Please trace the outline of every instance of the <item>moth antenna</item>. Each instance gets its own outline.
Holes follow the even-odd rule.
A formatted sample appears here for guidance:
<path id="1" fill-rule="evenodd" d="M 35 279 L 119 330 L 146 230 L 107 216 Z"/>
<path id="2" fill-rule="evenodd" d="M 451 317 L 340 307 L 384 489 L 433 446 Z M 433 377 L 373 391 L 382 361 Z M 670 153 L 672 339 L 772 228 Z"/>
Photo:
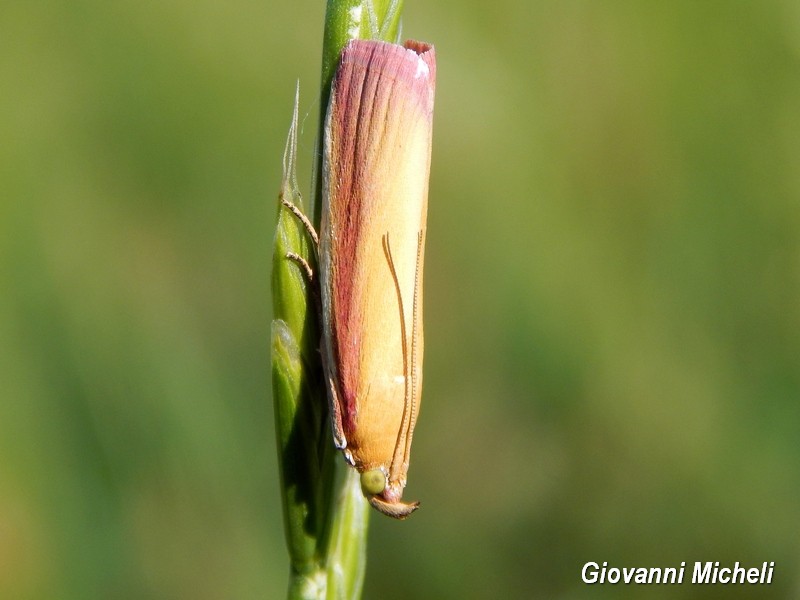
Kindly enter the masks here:
<path id="1" fill-rule="evenodd" d="M 401 425 L 399 429 L 395 447 L 395 451 L 390 469 L 390 480 L 395 472 L 397 457 L 397 450 L 402 446 L 405 453 L 405 439 L 408 433 L 408 426 L 411 400 L 410 395 L 411 390 L 409 373 L 407 335 L 403 302 L 400 285 L 391 251 L 388 232 L 382 238 L 384 250 L 394 283 L 397 295 L 400 315 L 401 341 L 402 347 L 404 387 L 404 405 Z"/>
<path id="2" fill-rule="evenodd" d="M 423 230 L 418 231 L 418 239 L 415 272 L 412 313 L 411 354 L 411 367 L 410 372 L 411 382 L 410 415 L 405 443 L 404 463 L 409 462 L 410 449 L 415 423 L 417 408 L 417 369 L 418 327 L 419 283 L 420 265 L 421 261 L 423 238 Z"/>

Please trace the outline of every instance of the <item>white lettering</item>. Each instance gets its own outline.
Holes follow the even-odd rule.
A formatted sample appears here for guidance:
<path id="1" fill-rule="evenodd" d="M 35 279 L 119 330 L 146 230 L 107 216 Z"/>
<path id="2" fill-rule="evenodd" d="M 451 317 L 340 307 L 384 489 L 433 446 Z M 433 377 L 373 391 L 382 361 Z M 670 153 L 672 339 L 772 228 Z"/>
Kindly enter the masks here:
<path id="1" fill-rule="evenodd" d="M 693 584 L 701 584 L 710 583 L 711 579 L 711 572 L 713 563 L 709 562 L 703 563 L 695 562 L 694 567 L 692 581 Z M 700 567 L 705 563 L 705 567 Z"/>
<path id="2" fill-rule="evenodd" d="M 742 567 L 741 567 L 739 562 L 736 562 L 734 566 L 733 573 L 731 579 L 731 583 L 738 583 L 744 584 L 745 582 L 746 570 Z M 740 580 L 737 582 L 737 576 Z"/>
<path id="3" fill-rule="evenodd" d="M 589 562 L 584 565 L 582 572 L 582 579 L 584 583 L 589 584 L 593 584 L 597 582 L 598 576 L 597 570 L 599 569 L 599 565 L 594 562 Z M 591 568 L 593 570 L 587 575 L 587 570 Z"/>
<path id="4" fill-rule="evenodd" d="M 608 562 L 588 562 L 583 565 L 581 573 L 582 581 L 587 584 L 648 584 L 661 584 L 674 585 L 683 583 L 687 562 L 680 562 L 680 567 L 623 567 L 609 566 Z M 764 562 L 761 567 L 747 568 L 739 561 L 730 566 L 721 566 L 719 561 L 693 562 L 691 582 L 693 585 L 700 584 L 738 585 L 753 584 L 771 584 L 774 572 L 775 562 Z"/>
<path id="5" fill-rule="evenodd" d="M 622 571 L 623 577 L 623 581 L 625 584 L 629 584 L 636 570 L 635 568 L 623 568 Z"/>
<path id="6" fill-rule="evenodd" d="M 663 583 L 670 583 L 675 584 L 677 576 L 677 568 L 665 568 L 663 574 Z M 671 581 L 668 580 L 671 576 Z"/>

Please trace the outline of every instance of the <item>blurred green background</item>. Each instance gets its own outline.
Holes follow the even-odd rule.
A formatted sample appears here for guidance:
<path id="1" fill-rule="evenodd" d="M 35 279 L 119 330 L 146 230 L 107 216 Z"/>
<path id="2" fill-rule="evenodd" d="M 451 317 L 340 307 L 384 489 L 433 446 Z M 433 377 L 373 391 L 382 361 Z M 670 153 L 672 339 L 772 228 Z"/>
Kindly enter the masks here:
<path id="1" fill-rule="evenodd" d="M 426 274 L 426 387 L 407 490 L 424 508 L 406 523 L 372 517 L 365 598 L 800 598 L 800 10 L 794 0 L 649 2 L 572 0 L 406 1 L 404 34 L 437 44 L 438 80 Z M 0 599 L 282 598 L 287 580 L 269 386 L 269 268 L 282 154 L 298 77 L 305 123 L 300 150 L 306 167 L 313 153 L 323 0 L 142 1 L 48 0 L 5 4 L 0 37 Z M 579 569 L 589 560 L 621 566 L 673 566 L 697 560 L 777 564 L 771 588 L 585 586 Z"/>

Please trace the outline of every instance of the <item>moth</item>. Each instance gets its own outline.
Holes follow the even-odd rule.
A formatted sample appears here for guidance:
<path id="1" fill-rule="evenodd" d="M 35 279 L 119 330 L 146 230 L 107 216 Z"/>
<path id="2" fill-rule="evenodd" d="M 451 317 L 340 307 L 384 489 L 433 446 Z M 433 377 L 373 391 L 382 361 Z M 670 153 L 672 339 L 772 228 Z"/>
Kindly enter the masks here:
<path id="1" fill-rule="evenodd" d="M 328 391 L 333 436 L 336 447 L 342 450 L 347 462 L 361 473 L 361 486 L 371 505 L 386 515 L 403 520 L 420 505 L 401 501 L 409 467 L 411 443 L 421 403 L 423 349 L 422 291 L 436 68 L 434 47 L 414 40 L 401 45 L 377 41 L 352 40 L 344 47 L 333 81 L 324 129 L 322 173 L 322 216 L 319 239 L 319 274 L 322 322 L 322 359 Z"/>

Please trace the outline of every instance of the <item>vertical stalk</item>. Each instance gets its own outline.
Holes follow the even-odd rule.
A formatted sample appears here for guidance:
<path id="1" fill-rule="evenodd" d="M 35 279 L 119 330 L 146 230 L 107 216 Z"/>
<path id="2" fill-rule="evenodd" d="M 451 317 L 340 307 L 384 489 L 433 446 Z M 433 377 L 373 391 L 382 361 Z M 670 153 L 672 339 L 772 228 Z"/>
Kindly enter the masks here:
<path id="1" fill-rule="evenodd" d="M 361 491 L 359 475 L 338 456 L 333 446 L 319 352 L 320 330 L 314 301 L 315 290 L 298 263 L 286 257 L 291 252 L 303 257 L 312 269 L 316 270 L 316 250 L 299 220 L 279 203 L 273 255 L 272 284 L 273 302 L 272 341 L 272 380 L 285 532 L 290 561 L 290 577 L 288 595 L 289 600 L 360 599 L 366 565 L 366 546 L 369 509 Z M 324 33 L 320 100 L 321 112 L 312 178 L 314 187 L 313 224 L 318 230 L 321 217 L 321 171 L 323 130 L 331 83 L 341 51 L 348 40 L 356 38 L 397 41 L 403 0 L 328 0 Z M 306 211 L 297 183 L 296 164 L 298 117 L 297 98 L 284 156 L 281 198 Z"/>
<path id="2" fill-rule="evenodd" d="M 318 226 L 321 216 L 321 169 L 322 153 L 321 142 L 324 136 L 324 124 L 329 100 L 331 83 L 342 50 L 350 39 L 376 39 L 391 42 L 398 42 L 400 34 L 403 0 L 328 0 L 326 14 L 323 43 L 320 96 L 320 117 L 317 142 L 314 176 L 314 223 Z"/>

